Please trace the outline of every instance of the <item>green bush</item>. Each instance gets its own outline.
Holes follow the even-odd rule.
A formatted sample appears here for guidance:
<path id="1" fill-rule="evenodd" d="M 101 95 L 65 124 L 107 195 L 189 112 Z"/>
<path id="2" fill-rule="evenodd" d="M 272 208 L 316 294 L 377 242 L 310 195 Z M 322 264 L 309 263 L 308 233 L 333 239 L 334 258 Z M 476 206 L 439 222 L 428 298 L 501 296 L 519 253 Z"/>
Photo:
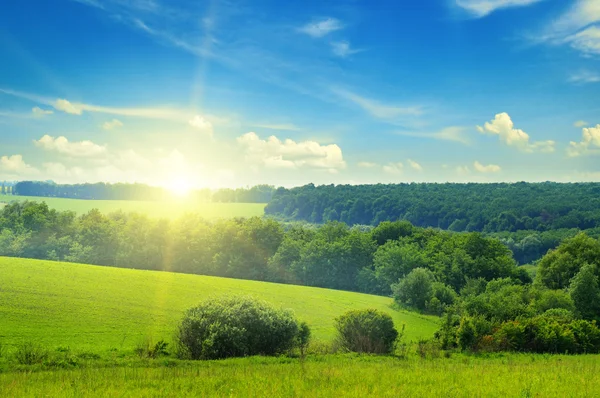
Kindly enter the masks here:
<path id="1" fill-rule="evenodd" d="M 338 335 L 338 342 L 343 349 L 354 352 L 363 353 L 370 353 L 385 354 L 393 352 L 397 341 L 399 337 L 399 332 L 395 329 L 393 321 L 390 315 L 374 309 L 367 309 L 363 310 L 352 310 L 335 319 L 335 325 Z"/>
<path id="2" fill-rule="evenodd" d="M 498 348 L 502 350 L 544 353 L 568 353 L 572 354 L 589 353 L 600 353 L 600 331 L 595 322 L 580 320 L 569 321 L 551 316 L 539 316 L 534 318 L 530 318 L 503 323 L 493 335 L 494 340 Z"/>
<path id="3" fill-rule="evenodd" d="M 277 309 L 265 302 L 251 297 L 234 296 L 209 299 L 198 306 L 187 311 L 179 326 L 177 334 L 178 352 L 180 357 L 195 359 L 218 359 L 230 357 L 239 357 L 255 355 L 276 355 L 286 352 L 298 344 L 299 329 L 305 334 L 307 326 L 300 329 L 298 323 L 290 311 Z"/>
<path id="4" fill-rule="evenodd" d="M 38 344 L 31 342 L 25 342 L 17 347 L 17 349 L 14 354 L 15 359 L 19 364 L 24 365 L 31 365 L 41 363 L 45 361 L 48 358 L 49 354 L 48 350 L 44 347 Z"/>

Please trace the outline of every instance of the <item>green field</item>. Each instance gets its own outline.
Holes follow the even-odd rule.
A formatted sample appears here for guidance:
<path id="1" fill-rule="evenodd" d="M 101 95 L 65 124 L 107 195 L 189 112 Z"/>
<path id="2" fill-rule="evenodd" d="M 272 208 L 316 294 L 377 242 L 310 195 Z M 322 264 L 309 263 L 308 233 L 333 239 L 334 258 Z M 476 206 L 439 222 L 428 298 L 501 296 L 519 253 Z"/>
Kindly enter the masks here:
<path id="1" fill-rule="evenodd" d="M 13 201 L 31 201 L 46 202 L 50 208 L 62 211 L 74 211 L 79 214 L 83 214 L 93 209 L 98 209 L 105 214 L 118 211 L 142 213 L 155 218 L 177 218 L 187 213 L 196 213 L 205 218 L 209 219 L 243 217 L 263 216 L 266 204 L 256 203 L 200 203 L 183 200 L 175 200 L 168 202 L 138 201 L 100 200 L 88 200 L 42 197 L 15 196 L 9 195 L 0 195 L 0 210 L 4 204 Z"/>
<path id="2" fill-rule="evenodd" d="M 330 340 L 333 335 L 333 319 L 348 310 L 358 308 L 375 308 L 391 313 L 397 326 L 406 325 L 406 336 L 410 341 L 420 337 L 431 337 L 438 327 L 437 318 L 392 309 L 392 298 L 334 290 L 251 281 L 163 272 L 134 270 L 66 263 L 0 257 L 0 341 L 11 347 L 25 341 L 35 341 L 50 347 L 66 347 L 89 350 L 130 349 L 147 337 L 157 340 L 162 338 L 170 340 L 177 324 L 186 309 L 213 295 L 238 293 L 260 297 L 278 306 L 293 309 L 298 318 L 309 323 L 317 340 Z"/>
<path id="3" fill-rule="evenodd" d="M 52 396 L 83 397 L 88 396 L 111 397 L 170 397 L 191 396 L 248 397 L 486 397 L 596 397 L 600 395 L 600 356 L 551 356 L 510 354 L 491 358 L 456 355 L 451 358 L 424 359 L 414 356 L 404 359 L 389 357 L 342 355 L 310 357 L 304 362 L 289 358 L 250 358 L 200 362 L 192 364 L 166 360 L 104 368 L 88 368 L 47 372 L 20 372 L 0 374 L 0 397 L 29 397 Z"/>

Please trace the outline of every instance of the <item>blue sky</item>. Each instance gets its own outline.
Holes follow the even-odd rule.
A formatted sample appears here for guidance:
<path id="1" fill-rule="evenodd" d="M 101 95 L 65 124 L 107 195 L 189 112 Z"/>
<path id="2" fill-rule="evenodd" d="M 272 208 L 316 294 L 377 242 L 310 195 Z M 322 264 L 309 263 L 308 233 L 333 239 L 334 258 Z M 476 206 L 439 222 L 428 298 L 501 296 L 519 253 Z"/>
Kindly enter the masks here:
<path id="1" fill-rule="evenodd" d="M 41 0 L 6 3 L 0 16 L 0 172 L 0 180 L 52 179 L 58 182 L 133 181 L 169 186 L 241 186 L 262 183 L 290 186 L 308 183 L 361 183 L 431 181 L 600 181 L 600 0 L 466 0 L 290 2 L 271 1 L 113 0 Z"/>

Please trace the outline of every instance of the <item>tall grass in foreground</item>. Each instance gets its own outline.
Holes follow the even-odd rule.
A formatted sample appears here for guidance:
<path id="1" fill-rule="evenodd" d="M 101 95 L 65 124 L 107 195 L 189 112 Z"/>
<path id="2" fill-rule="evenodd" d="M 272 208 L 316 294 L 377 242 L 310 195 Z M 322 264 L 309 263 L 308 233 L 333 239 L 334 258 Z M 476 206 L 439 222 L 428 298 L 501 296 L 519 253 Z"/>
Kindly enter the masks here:
<path id="1" fill-rule="evenodd" d="M 252 397 L 262 396 L 277 397 L 307 396 L 316 397 L 391 397 L 422 396 L 467 397 L 480 396 L 503 397 L 579 397 L 600 395 L 600 356 L 563 356 L 510 354 L 485 358 L 459 355 L 450 358 L 428 359 L 346 355 L 318 356 L 310 357 L 305 361 L 289 358 L 263 358 L 257 357 L 219 361 L 173 363 L 174 367 L 149 367 L 87 368 L 69 371 L 0 374 L 0 396 L 21 396 L 28 397 L 51 396 L 104 396 L 108 397 L 189 396 Z"/>

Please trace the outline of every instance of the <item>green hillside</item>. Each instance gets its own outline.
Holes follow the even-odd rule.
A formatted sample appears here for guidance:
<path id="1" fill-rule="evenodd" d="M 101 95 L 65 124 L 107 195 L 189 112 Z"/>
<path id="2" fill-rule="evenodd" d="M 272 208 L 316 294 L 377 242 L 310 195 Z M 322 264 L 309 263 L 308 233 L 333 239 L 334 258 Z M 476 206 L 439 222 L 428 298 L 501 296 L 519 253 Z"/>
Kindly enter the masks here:
<path id="1" fill-rule="evenodd" d="M 437 318 L 392 309 L 392 299 L 384 297 L 334 290 L 213 277 L 104 267 L 67 263 L 0 257 L 0 341 L 9 346 L 31 340 L 50 346 L 100 350 L 131 348 L 145 337 L 170 339 L 177 323 L 185 310 L 212 295 L 233 293 L 254 295 L 280 306 L 293 309 L 299 318 L 308 322 L 312 328 L 315 339 L 328 340 L 333 336 L 333 319 L 347 310 L 358 308 L 376 308 L 391 313 L 397 326 L 406 325 L 406 337 L 411 340 L 421 337 L 431 337 L 437 328 Z"/>
<path id="2" fill-rule="evenodd" d="M 193 212 L 207 219 L 263 216 L 266 204 L 256 203 L 205 203 L 190 201 L 183 199 L 169 202 L 151 201 L 105 200 L 86 200 L 61 198 L 0 195 L 0 210 L 4 204 L 13 201 L 29 201 L 46 202 L 49 207 L 61 211 L 73 211 L 79 214 L 85 213 L 93 209 L 98 209 L 105 214 L 117 211 L 142 213 L 152 217 L 163 218 L 178 218 L 186 213 Z"/>

